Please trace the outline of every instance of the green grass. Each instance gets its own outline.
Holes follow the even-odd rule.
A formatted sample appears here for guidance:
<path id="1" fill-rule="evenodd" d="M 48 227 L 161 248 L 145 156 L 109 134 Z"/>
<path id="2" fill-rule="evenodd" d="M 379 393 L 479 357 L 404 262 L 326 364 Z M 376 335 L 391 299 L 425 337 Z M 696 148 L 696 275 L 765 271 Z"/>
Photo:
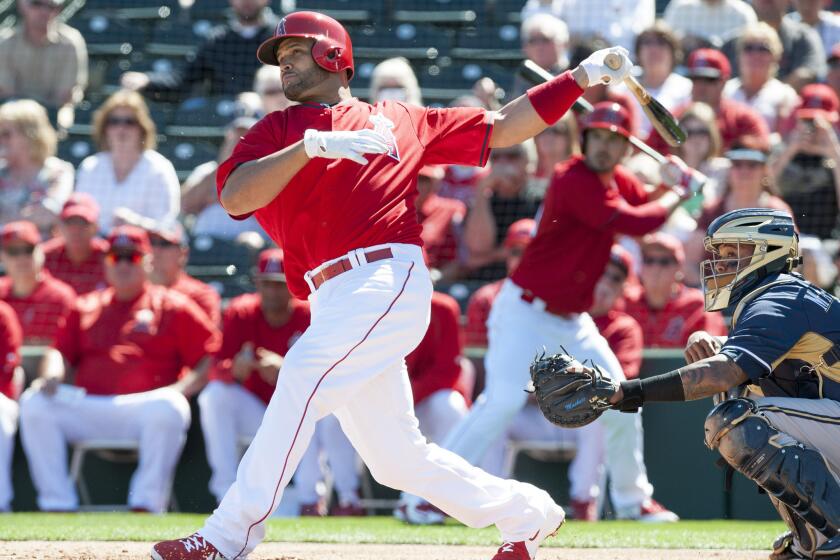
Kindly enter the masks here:
<path id="1" fill-rule="evenodd" d="M 784 525 L 775 522 L 719 521 L 685 521 L 675 524 L 657 525 L 612 521 L 595 523 L 570 522 L 563 527 L 556 537 L 545 544 L 550 547 L 611 548 L 703 548 L 729 549 L 768 549 L 773 539 L 784 530 Z M 188 535 L 201 526 L 205 516 L 193 514 L 172 514 L 164 516 L 108 513 L 92 514 L 56 514 L 19 513 L 0 516 L 0 540 L 152 541 Z M 452 522 L 444 526 L 432 527 L 407 526 L 388 517 L 370 518 L 323 518 L 275 519 L 268 523 L 266 540 L 293 542 L 416 544 L 493 545 L 498 543 L 498 534 L 494 528 L 474 530 Z"/>

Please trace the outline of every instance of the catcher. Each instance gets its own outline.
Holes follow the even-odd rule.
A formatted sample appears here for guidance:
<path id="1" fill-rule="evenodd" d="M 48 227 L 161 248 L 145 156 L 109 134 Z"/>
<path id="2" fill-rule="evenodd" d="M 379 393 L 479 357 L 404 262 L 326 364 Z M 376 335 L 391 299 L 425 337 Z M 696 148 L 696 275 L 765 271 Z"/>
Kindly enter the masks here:
<path id="1" fill-rule="evenodd" d="M 685 351 L 688 366 L 649 378 L 616 383 L 595 368 L 584 366 L 568 355 L 539 356 L 530 368 L 538 403 L 546 417 L 555 424 L 572 427 L 588 424 L 609 408 L 634 412 L 646 402 L 693 400 L 723 394 L 705 420 L 705 445 L 718 450 L 727 463 L 764 489 L 790 530 L 773 544 L 772 560 L 804 558 L 840 559 L 840 333 L 840 301 L 791 271 L 801 260 L 792 217 L 785 212 L 767 209 L 741 209 L 721 215 L 709 226 L 704 243 L 712 258 L 701 263 L 706 311 L 728 309 L 733 318 L 729 337 L 713 337 L 702 330 L 691 335 Z"/>

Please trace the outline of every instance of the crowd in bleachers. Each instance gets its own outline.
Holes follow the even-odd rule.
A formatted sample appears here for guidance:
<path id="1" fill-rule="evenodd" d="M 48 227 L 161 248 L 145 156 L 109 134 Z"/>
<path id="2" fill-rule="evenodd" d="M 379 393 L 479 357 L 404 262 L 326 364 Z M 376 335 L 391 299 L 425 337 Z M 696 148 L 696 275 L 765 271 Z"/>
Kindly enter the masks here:
<path id="1" fill-rule="evenodd" d="M 623 45 L 633 53 L 638 80 L 677 117 L 688 138 L 677 150 L 666 146 L 624 86 L 588 88 L 589 102 L 615 101 L 628 111 L 632 132 L 663 152 L 672 151 L 709 178 L 701 193 L 674 212 L 659 232 L 640 238 L 622 236 L 599 283 L 591 313 L 630 378 L 637 375 L 643 347 L 682 348 L 693 330 L 726 333 L 725 318 L 704 312 L 699 273 L 704 230 L 716 216 L 741 207 L 771 207 L 794 214 L 806 259 L 801 271 L 808 280 L 838 293 L 840 180 L 840 17 L 822 0 L 670 0 L 476 0 L 375 2 L 334 0 L 180 0 L 105 1 L 19 0 L 0 6 L 0 255 L 4 276 L 0 281 L 0 501 L 0 512 L 11 508 L 10 466 L 17 421 L 42 510 L 73 511 L 80 506 L 66 458 L 66 444 L 93 438 L 135 440 L 140 458 L 127 503 L 133 510 L 165 511 L 172 478 L 191 418 L 188 400 L 197 396 L 212 477 L 209 489 L 219 501 L 233 480 L 240 450 L 256 432 L 288 348 L 308 325 L 308 304 L 292 299 L 285 285 L 282 249 L 274 248 L 254 218 L 233 221 L 218 202 L 215 173 L 237 142 L 263 115 L 288 107 L 277 68 L 260 65 L 253 53 L 272 34 L 279 14 L 295 9 L 325 9 L 347 24 L 354 42 L 356 69 L 351 91 L 363 100 L 496 108 L 533 85 L 515 71 L 523 57 L 557 75 L 604 45 Z M 421 430 L 436 442 L 464 415 L 482 384 L 481 361 L 464 359 L 465 348 L 487 347 L 486 322 L 503 279 L 514 270 L 533 232 L 554 166 L 580 154 L 585 115 L 570 113 L 529 142 L 492 152 L 487 167 L 424 167 L 418 175 L 416 205 L 427 261 L 437 282 L 429 333 L 408 361 Z M 295 479 L 301 514 L 326 514 L 325 496 L 318 494 L 321 449 L 327 453 L 338 499 L 329 511 L 342 516 L 363 514 L 356 457 L 333 417 L 323 420 Z M 598 483 L 590 465 L 603 463 L 603 447 L 577 444 L 581 462 L 570 471 L 575 516 L 594 520 Z M 624 161 L 654 199 L 666 192 L 658 164 L 639 152 Z M 20 345 L 45 347 L 43 362 L 24 379 L 19 366 Z M 486 460 L 487 469 L 505 476 L 505 468 L 502 440 Z M 545 437 L 597 441 L 604 436 L 555 430 Z M 533 407 L 522 412 L 522 422 L 533 426 Z M 440 512 L 429 510 L 421 521 L 439 521 Z M 516 441 L 518 420 L 504 437 Z"/>

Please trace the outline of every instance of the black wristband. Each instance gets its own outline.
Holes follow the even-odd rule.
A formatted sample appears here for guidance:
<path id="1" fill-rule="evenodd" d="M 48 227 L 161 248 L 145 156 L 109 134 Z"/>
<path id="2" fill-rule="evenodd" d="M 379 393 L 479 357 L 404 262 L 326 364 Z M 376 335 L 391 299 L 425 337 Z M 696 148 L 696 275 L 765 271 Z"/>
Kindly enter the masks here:
<path id="1" fill-rule="evenodd" d="M 645 401 L 663 402 L 685 401 L 685 395 L 679 369 L 674 371 L 652 377 L 642 380 L 636 379 L 628 381 L 624 381 L 620 384 L 623 394 L 622 400 L 615 404 L 614 408 L 627 412 L 635 412 Z"/>

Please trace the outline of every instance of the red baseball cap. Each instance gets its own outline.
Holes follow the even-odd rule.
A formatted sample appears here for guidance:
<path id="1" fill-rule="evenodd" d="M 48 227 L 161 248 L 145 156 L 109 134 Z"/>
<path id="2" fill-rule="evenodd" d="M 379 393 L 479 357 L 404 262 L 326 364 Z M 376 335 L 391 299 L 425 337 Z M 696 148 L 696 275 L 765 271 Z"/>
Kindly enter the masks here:
<path id="1" fill-rule="evenodd" d="M 511 248 L 518 247 L 523 248 L 529 244 L 532 239 L 536 226 L 536 221 L 529 218 L 525 218 L 516 221 L 509 226 L 503 244 L 504 248 Z"/>
<path id="2" fill-rule="evenodd" d="M 796 118 L 803 119 L 814 118 L 818 116 L 822 116 L 830 122 L 834 123 L 840 120 L 840 102 L 837 95 L 829 85 L 814 83 L 803 87 L 800 93 L 801 100 L 799 105 L 794 114 Z"/>
<path id="3" fill-rule="evenodd" d="M 150 243 L 148 234 L 145 230 L 136 226 L 128 225 L 122 225 L 113 228 L 109 234 L 107 240 L 110 246 L 109 251 L 124 250 L 130 250 L 145 254 L 149 253 L 150 249 Z"/>
<path id="4" fill-rule="evenodd" d="M 653 247 L 659 247 L 664 249 L 669 252 L 680 265 L 684 264 L 685 256 L 683 244 L 679 239 L 672 235 L 662 232 L 656 232 L 643 237 L 641 244 L 642 253 L 644 254 L 646 248 Z"/>
<path id="5" fill-rule="evenodd" d="M 621 268 L 627 278 L 631 277 L 633 273 L 633 256 L 625 248 L 615 243 L 611 248 L 609 262 Z"/>
<path id="6" fill-rule="evenodd" d="M 19 241 L 33 246 L 38 245 L 41 241 L 41 237 L 36 225 L 29 221 L 22 220 L 10 222 L 4 225 L 0 231 L 0 235 L 3 245 L 17 241 Z"/>
<path id="7" fill-rule="evenodd" d="M 286 278 L 283 261 L 283 251 L 278 248 L 271 248 L 262 251 L 259 255 L 258 259 L 257 272 L 256 277 L 264 279 L 286 282 Z"/>
<path id="8" fill-rule="evenodd" d="M 688 78 L 716 78 L 729 79 L 731 76 L 731 66 L 726 56 L 718 50 L 705 48 L 695 50 L 691 53 L 687 61 L 688 73 Z"/>
<path id="9" fill-rule="evenodd" d="M 95 199 L 89 194 L 76 192 L 72 194 L 65 203 L 60 214 L 60 220 L 66 220 L 75 217 L 79 217 L 90 223 L 97 223 L 99 216 L 99 206 Z"/>
<path id="10" fill-rule="evenodd" d="M 592 112 L 587 115 L 584 124 L 584 130 L 595 129 L 604 129 L 621 135 L 628 139 L 632 134 L 633 123 L 630 113 L 626 107 L 618 102 L 608 101 L 602 101 L 594 105 Z"/>

